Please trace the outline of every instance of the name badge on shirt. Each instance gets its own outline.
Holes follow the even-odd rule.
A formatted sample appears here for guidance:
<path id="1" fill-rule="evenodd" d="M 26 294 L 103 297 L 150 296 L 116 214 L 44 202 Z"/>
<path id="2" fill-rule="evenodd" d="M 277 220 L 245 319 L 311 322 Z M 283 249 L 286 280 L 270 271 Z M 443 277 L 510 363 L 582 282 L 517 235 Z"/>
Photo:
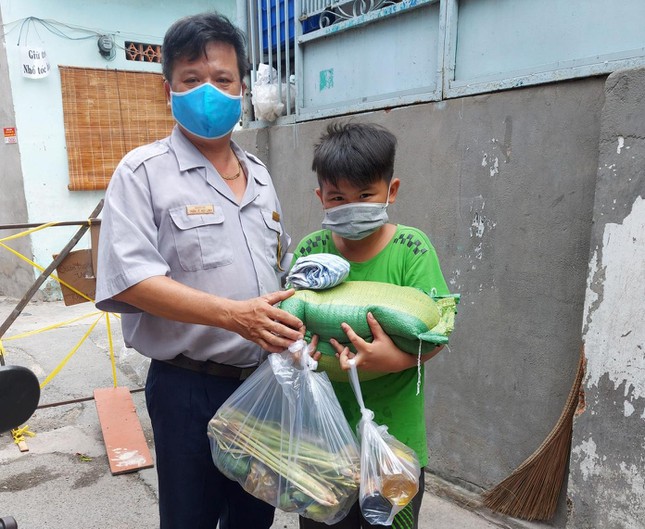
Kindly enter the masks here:
<path id="1" fill-rule="evenodd" d="M 199 215 L 214 214 L 214 206 L 211 204 L 207 204 L 205 205 L 186 205 L 186 211 L 187 215 Z"/>
<path id="2" fill-rule="evenodd" d="M 272 219 L 277 222 L 281 221 L 280 220 L 280 216 L 278 212 L 274 211 L 272 213 Z"/>

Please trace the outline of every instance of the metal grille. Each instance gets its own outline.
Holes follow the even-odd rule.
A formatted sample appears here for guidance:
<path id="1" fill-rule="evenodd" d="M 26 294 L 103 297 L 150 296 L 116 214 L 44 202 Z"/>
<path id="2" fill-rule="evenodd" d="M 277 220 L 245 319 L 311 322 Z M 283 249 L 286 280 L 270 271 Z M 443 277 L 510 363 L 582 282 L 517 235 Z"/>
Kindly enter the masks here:
<path id="1" fill-rule="evenodd" d="M 253 119 L 271 121 L 283 115 L 290 115 L 294 113 L 295 103 L 295 86 L 293 82 L 295 69 L 296 9 L 300 7 L 294 0 L 248 0 L 249 56 L 252 63 L 251 86 L 253 109 Z"/>
<path id="2" fill-rule="evenodd" d="M 394 4 L 401 0 L 352 0 L 348 1 L 328 0 L 247 0 L 247 23 L 249 38 L 249 56 L 253 66 L 250 80 L 252 105 L 248 115 L 249 121 L 260 121 L 273 122 L 281 117 L 296 114 L 296 87 L 295 76 L 300 58 L 303 52 L 298 46 L 298 40 L 301 35 L 316 31 L 349 19 L 359 17 L 386 6 Z"/>
<path id="3" fill-rule="evenodd" d="M 302 0 L 302 10 L 301 19 L 309 19 L 309 26 L 317 25 L 320 28 L 327 27 L 342 21 L 361 16 L 386 6 L 401 2 L 401 0 L 351 0 L 347 1 L 323 0 Z"/>
<path id="4" fill-rule="evenodd" d="M 334 0 L 301 0 L 301 14 L 303 18 L 306 17 L 306 18 L 311 17 L 324 11 L 334 5 Z"/>

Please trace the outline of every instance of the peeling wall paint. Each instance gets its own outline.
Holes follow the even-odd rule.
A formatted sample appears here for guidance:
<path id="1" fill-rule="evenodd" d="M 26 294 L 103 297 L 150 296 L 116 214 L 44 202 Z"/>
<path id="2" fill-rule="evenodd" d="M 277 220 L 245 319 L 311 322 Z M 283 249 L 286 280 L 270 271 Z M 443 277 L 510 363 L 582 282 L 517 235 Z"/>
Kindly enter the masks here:
<path id="1" fill-rule="evenodd" d="M 585 406 L 574 422 L 568 487 L 569 511 L 567 529 L 645 529 L 645 199 L 645 68 L 616 72 L 607 78 L 599 141 L 598 171 L 596 184 L 589 264 L 582 330 L 587 369 L 584 390 Z"/>
<path id="2" fill-rule="evenodd" d="M 608 374 L 616 389 L 624 382 L 626 402 L 645 397 L 645 329 L 641 310 L 645 294 L 645 199 L 639 196 L 634 203 L 631 211 L 622 224 L 609 223 L 605 227 L 602 246 L 594 251 L 590 265 L 590 277 L 595 279 L 590 283 L 585 308 L 585 319 L 587 330 L 585 338 L 586 348 L 590 352 L 587 367 L 587 387 L 597 385 L 603 375 Z M 601 291 L 596 291 L 600 276 L 604 276 Z M 641 319 L 634 319 L 634 315 L 641 313 Z M 626 407 L 625 412 L 634 413 Z"/>
<path id="3" fill-rule="evenodd" d="M 572 450 L 572 454 L 577 457 L 582 474 L 583 479 L 586 481 L 590 476 L 600 473 L 599 466 L 600 459 L 596 451 L 596 445 L 592 438 L 584 441 Z"/>
<path id="4" fill-rule="evenodd" d="M 483 157 L 481 163 L 482 167 L 489 167 L 489 174 L 492 179 L 495 175 L 499 173 L 499 159 L 496 155 L 495 157 L 491 156 L 490 162 L 488 155 L 489 154 L 483 153 Z M 495 141 L 493 138 L 493 142 Z"/>
<path id="5" fill-rule="evenodd" d="M 470 212 L 472 216 L 472 220 L 469 229 L 469 235 L 475 245 L 472 250 L 472 254 L 468 255 L 468 259 L 471 264 L 471 269 L 476 269 L 476 264 L 474 260 L 481 261 L 484 254 L 484 243 L 483 239 L 487 229 L 489 232 L 496 227 L 496 222 L 484 214 L 486 203 L 481 195 L 474 198 L 470 208 Z"/>
<path id="6" fill-rule="evenodd" d="M 573 507 L 568 529 L 594 529 L 602 527 L 621 529 L 643 529 L 645 517 L 645 326 L 642 321 L 645 301 L 645 200 L 638 195 L 622 223 L 605 223 L 600 243 L 591 256 L 585 310 L 584 340 L 587 363 L 585 395 L 586 409 L 576 420 L 572 445 L 569 493 Z"/>

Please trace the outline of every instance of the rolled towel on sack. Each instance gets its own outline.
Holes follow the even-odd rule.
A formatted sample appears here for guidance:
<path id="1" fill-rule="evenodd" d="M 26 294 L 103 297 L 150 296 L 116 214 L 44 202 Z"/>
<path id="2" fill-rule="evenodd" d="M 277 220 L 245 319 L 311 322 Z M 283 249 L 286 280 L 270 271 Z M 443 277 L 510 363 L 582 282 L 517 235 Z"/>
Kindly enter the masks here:
<path id="1" fill-rule="evenodd" d="M 297 290 L 303 289 L 320 290 L 334 287 L 343 282 L 349 274 L 350 270 L 350 263 L 342 257 L 332 254 L 324 253 L 307 256 L 302 256 L 297 259 L 289 273 L 286 279 L 286 286 L 295 288 Z"/>
<path id="2" fill-rule="evenodd" d="M 329 340 L 333 338 L 344 345 L 354 349 L 341 327 L 341 323 L 346 322 L 361 337 L 368 342 L 372 340 L 371 331 L 367 322 L 367 313 L 371 312 L 398 348 L 410 354 L 423 354 L 432 351 L 436 346 L 448 343 L 448 338 L 454 327 L 454 320 L 459 294 L 433 297 L 415 288 L 371 281 L 347 281 L 335 287 L 323 291 L 299 290 L 291 297 L 281 302 L 280 308 L 300 318 L 306 327 L 308 339 L 315 333 L 319 336 L 318 350 L 323 354 L 318 363 L 318 369 L 326 372 L 331 380 L 348 381 L 347 375 L 341 368 Z M 362 380 L 374 379 L 384 373 L 361 371 L 358 376 Z"/>

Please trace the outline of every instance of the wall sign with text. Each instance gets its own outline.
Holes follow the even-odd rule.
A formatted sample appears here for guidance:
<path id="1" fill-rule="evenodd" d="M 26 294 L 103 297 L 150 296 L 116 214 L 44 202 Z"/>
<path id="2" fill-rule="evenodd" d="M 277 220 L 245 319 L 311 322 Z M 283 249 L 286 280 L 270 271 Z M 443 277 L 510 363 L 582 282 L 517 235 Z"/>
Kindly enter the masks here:
<path id="1" fill-rule="evenodd" d="M 17 144 L 17 139 L 16 128 L 14 127 L 4 127 L 3 130 L 4 143 L 7 144 Z"/>
<path id="2" fill-rule="evenodd" d="M 45 77 L 49 75 L 51 69 L 46 50 L 41 47 L 24 45 L 20 47 L 22 70 L 22 75 L 28 78 L 37 79 Z"/>

